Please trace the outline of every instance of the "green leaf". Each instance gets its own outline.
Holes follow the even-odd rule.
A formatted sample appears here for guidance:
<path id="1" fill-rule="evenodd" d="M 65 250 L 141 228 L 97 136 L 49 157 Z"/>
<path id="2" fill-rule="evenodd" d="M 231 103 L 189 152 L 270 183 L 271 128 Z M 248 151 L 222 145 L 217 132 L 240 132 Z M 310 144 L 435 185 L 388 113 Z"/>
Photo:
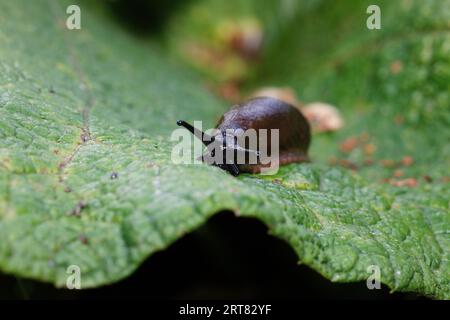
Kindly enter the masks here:
<path id="1" fill-rule="evenodd" d="M 444 128 L 448 117 L 448 104 L 449 32 L 431 32 L 424 37 L 389 42 L 381 49 L 344 62 L 340 74 L 318 57 L 309 71 L 322 70 L 315 75 L 284 80 L 295 87 L 311 81 L 302 92 L 307 99 L 318 98 L 323 86 L 333 85 L 326 98 L 341 104 L 346 103 L 349 125 L 335 137 L 314 137 L 312 155 L 316 163 L 284 166 L 276 176 L 245 175 L 235 178 L 216 168 L 205 165 L 176 165 L 172 163 L 170 135 L 178 118 L 202 120 L 211 127 L 226 107 L 205 90 L 200 79 L 165 57 L 161 48 L 126 35 L 102 9 L 82 2 L 82 30 L 70 31 L 65 28 L 65 7 L 73 2 L 56 1 L 42 2 L 17 1 L 2 3 L 0 7 L 0 201 L 0 269 L 5 272 L 49 282 L 61 287 L 66 283 L 68 265 L 80 266 L 83 288 L 98 286 L 122 279 L 132 273 L 149 255 L 168 246 L 182 235 L 195 229 L 220 210 L 231 209 L 239 216 L 255 217 L 267 224 L 272 234 L 286 240 L 296 251 L 300 260 L 333 281 L 363 281 L 369 277 L 368 266 L 380 266 L 382 281 L 393 290 L 414 292 L 438 298 L 450 298 L 448 183 L 436 179 L 448 171 L 449 149 Z M 410 189 L 381 184 L 373 178 L 389 174 L 388 169 L 366 168 L 357 173 L 323 164 L 346 134 L 360 132 L 361 127 L 371 131 L 382 157 L 396 157 L 410 151 L 418 163 L 408 173 L 433 175 L 434 182 Z M 392 123 L 374 120 L 368 111 L 373 104 L 381 119 L 390 119 L 394 105 L 404 109 L 415 99 L 433 104 L 430 112 L 420 109 L 420 105 L 410 106 L 419 115 L 407 120 L 405 127 L 391 129 Z M 424 63 L 413 75 L 397 79 L 388 76 L 382 66 L 396 56 Z M 412 86 L 420 93 L 430 95 L 420 98 L 406 97 Z M 373 87 L 361 80 L 366 78 L 383 80 Z M 394 143 L 391 133 L 412 143 Z M 322 28 L 324 34 L 332 28 L 331 21 Z M 437 86 L 425 86 L 424 82 L 438 80 Z M 432 68 L 436 71 L 423 76 L 420 71 Z M 427 116 L 439 129 L 430 129 Z M 343 41 L 343 47 L 336 54 L 350 50 Z M 266 72 L 277 82 L 277 72 Z M 361 154 L 348 155 L 358 162 Z M 442 134 L 442 141 L 436 141 L 436 133 Z M 304 66 L 296 65 L 294 70 L 304 70 Z M 371 36 L 367 43 L 379 41 Z"/>

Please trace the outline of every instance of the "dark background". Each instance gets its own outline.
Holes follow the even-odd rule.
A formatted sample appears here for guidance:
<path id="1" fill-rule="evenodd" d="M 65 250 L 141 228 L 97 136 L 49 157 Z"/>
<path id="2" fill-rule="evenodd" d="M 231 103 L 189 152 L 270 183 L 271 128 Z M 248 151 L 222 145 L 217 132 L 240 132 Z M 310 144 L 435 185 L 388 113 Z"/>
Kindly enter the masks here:
<path id="1" fill-rule="evenodd" d="M 51 285 L 4 275 L 0 277 L 0 299 L 105 299 L 109 298 L 196 299 L 370 299 L 420 299 L 416 295 L 404 293 L 389 293 L 389 289 L 383 286 L 381 290 L 368 290 L 365 282 L 353 283 L 333 283 L 305 265 L 298 265 L 297 255 L 285 242 L 267 234 L 267 228 L 256 219 L 244 218 L 237 218 L 230 212 L 222 212 L 211 218 L 204 226 L 182 238 L 165 250 L 154 254 L 148 259 L 129 277 L 115 284 L 95 289 L 79 290 L 56 289 Z"/>

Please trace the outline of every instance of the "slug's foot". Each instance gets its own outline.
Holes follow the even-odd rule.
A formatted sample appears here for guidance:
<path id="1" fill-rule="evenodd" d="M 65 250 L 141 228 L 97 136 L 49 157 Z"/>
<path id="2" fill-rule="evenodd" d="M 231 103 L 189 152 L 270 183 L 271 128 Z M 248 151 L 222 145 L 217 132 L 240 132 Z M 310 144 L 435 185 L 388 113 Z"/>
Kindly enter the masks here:
<path id="1" fill-rule="evenodd" d="M 240 171 L 237 165 L 235 164 L 219 164 L 215 166 L 217 166 L 223 170 L 224 170 L 228 172 L 232 175 L 234 176 L 238 176 L 240 172 Z"/>

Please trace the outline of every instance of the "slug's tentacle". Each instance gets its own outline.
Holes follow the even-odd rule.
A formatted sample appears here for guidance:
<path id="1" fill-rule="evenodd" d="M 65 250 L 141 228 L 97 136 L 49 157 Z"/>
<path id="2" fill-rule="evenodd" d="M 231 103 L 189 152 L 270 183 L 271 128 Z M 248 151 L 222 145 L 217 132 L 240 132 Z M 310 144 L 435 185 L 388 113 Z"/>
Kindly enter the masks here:
<path id="1" fill-rule="evenodd" d="M 235 164 L 216 164 L 216 166 L 228 172 L 234 176 L 238 176 L 240 172 L 240 171 L 237 165 Z"/>
<path id="2" fill-rule="evenodd" d="M 187 129 L 188 130 L 195 136 L 202 141 L 202 143 L 206 146 L 207 146 L 212 143 L 215 139 L 211 136 L 196 128 L 195 128 L 191 125 L 185 121 L 181 120 L 178 120 L 177 123 L 178 126 L 181 126 Z"/>

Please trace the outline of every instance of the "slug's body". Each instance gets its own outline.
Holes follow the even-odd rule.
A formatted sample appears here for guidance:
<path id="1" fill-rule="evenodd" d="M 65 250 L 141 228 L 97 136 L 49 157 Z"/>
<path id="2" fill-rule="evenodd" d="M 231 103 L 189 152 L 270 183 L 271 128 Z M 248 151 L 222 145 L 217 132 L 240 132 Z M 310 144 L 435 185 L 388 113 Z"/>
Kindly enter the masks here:
<path id="1" fill-rule="evenodd" d="M 224 149 L 229 148 L 247 153 L 255 153 L 259 156 L 259 150 L 255 150 L 249 149 L 247 145 L 239 145 L 232 143 L 233 139 L 228 139 L 227 134 L 227 129 L 234 130 L 242 129 L 244 131 L 254 128 L 257 132 L 261 129 L 267 129 L 268 135 L 267 144 L 268 150 L 271 150 L 271 142 L 270 129 L 279 129 L 279 159 L 277 159 L 279 165 L 297 162 L 308 161 L 307 151 L 309 146 L 311 137 L 309 124 L 299 110 L 289 104 L 277 99 L 265 97 L 258 97 L 233 107 L 221 117 L 217 126 L 218 134 L 212 137 L 198 131 L 184 121 L 178 121 L 177 124 L 185 127 L 204 142 L 207 147 L 214 141 L 219 141 L 223 143 Z M 237 164 L 233 159 L 226 159 L 226 164 L 221 164 L 211 163 L 218 166 L 236 176 L 241 172 L 259 173 L 264 166 L 260 161 L 254 164 L 248 163 Z"/>

